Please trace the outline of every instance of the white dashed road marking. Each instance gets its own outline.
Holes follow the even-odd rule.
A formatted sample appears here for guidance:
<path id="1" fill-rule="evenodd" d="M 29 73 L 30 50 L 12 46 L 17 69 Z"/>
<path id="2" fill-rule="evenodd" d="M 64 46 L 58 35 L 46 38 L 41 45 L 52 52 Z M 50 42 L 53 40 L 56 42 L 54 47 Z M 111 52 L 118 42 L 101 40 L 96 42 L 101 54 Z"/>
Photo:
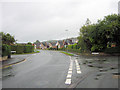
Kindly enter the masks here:
<path id="1" fill-rule="evenodd" d="M 68 72 L 65 83 L 66 84 L 68 85 L 72 83 L 72 79 L 71 81 L 72 76 L 73 66 L 73 62 L 74 62 L 71 58 L 70 56 L 70 64 Z M 77 74 L 81 74 L 80 66 L 79 65 L 77 60 L 75 60 L 76 67 L 77 73 Z"/>
<path id="2" fill-rule="evenodd" d="M 71 84 L 72 71 L 73 63 L 73 59 L 72 61 L 70 56 L 70 64 L 68 72 L 66 79 L 65 84 L 69 84 L 67 85 Z"/>
<path id="3" fill-rule="evenodd" d="M 77 73 L 80 74 L 81 74 L 80 66 L 79 65 L 77 60 L 75 60 Z"/>
<path id="4" fill-rule="evenodd" d="M 65 85 L 66 84 L 71 84 L 71 79 L 66 79 Z"/>

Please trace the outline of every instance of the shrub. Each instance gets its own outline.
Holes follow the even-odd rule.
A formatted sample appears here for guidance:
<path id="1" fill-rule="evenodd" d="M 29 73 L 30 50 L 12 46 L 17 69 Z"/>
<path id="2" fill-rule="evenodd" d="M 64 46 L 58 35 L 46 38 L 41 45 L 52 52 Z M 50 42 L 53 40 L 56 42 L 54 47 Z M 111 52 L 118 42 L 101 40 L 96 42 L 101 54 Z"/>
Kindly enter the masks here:
<path id="1" fill-rule="evenodd" d="M 11 45 L 11 49 L 12 51 L 16 51 L 17 54 L 28 53 L 34 52 L 34 46 L 30 45 Z"/>
<path id="2" fill-rule="evenodd" d="M 72 45 L 68 45 L 68 49 L 72 49 L 74 47 Z"/>
<path id="3" fill-rule="evenodd" d="M 2 47 L 2 58 L 4 56 L 8 56 L 8 58 L 10 58 L 11 52 L 11 47 L 9 45 L 3 44 Z"/>
<path id="4" fill-rule="evenodd" d="M 22 45 L 17 45 L 16 48 L 16 52 L 17 54 L 21 54 L 24 53 L 24 46 Z"/>
<path id="5" fill-rule="evenodd" d="M 34 46 L 30 45 L 25 45 L 24 48 L 24 53 L 30 53 L 34 51 Z"/>
<path id="6" fill-rule="evenodd" d="M 16 51 L 17 45 L 11 45 L 11 51 Z"/>

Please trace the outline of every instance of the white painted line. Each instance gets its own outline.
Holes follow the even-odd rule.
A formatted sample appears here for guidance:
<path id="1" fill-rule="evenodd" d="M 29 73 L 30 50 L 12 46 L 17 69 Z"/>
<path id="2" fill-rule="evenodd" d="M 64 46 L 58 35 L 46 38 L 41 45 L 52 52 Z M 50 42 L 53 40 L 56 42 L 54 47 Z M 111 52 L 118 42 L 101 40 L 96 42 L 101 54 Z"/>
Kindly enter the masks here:
<path id="1" fill-rule="evenodd" d="M 72 76 L 72 74 L 68 74 L 67 77 L 67 78 L 71 78 Z"/>
<path id="2" fill-rule="evenodd" d="M 71 84 L 72 71 L 73 65 L 73 60 L 71 59 L 71 55 L 70 58 L 70 63 L 68 73 L 66 79 L 65 84 Z"/>
<path id="3" fill-rule="evenodd" d="M 68 71 L 68 74 L 72 74 L 72 71 Z"/>
<path id="4" fill-rule="evenodd" d="M 78 72 L 76 73 L 81 74 L 81 71 L 79 70 L 76 71 Z"/>
<path id="5" fill-rule="evenodd" d="M 71 84 L 71 79 L 66 79 L 65 84 Z"/>
<path id="6" fill-rule="evenodd" d="M 69 71 L 72 71 L 72 68 L 69 68 Z"/>
<path id="7" fill-rule="evenodd" d="M 80 68 L 80 66 L 76 65 L 76 68 Z"/>
<path id="8" fill-rule="evenodd" d="M 80 66 L 79 65 L 77 60 L 75 60 L 77 73 L 80 74 L 81 74 Z"/>
<path id="9" fill-rule="evenodd" d="M 80 68 L 77 68 L 77 70 L 80 70 Z"/>

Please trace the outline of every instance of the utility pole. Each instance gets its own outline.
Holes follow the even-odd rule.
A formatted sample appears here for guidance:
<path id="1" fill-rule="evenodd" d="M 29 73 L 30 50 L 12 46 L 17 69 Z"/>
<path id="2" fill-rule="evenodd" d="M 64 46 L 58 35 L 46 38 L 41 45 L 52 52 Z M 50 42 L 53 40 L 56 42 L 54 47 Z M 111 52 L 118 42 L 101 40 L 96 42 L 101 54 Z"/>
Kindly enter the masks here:
<path id="1" fill-rule="evenodd" d="M 67 46 L 67 53 L 68 51 L 68 44 Z M 67 32 L 68 32 L 68 30 L 64 30 Z M 67 37 L 68 37 L 68 36 L 67 35 Z M 67 40 L 67 39 L 66 38 L 66 40 Z"/>
<path id="2" fill-rule="evenodd" d="M 120 0 L 118 3 L 118 15 L 120 15 Z"/>

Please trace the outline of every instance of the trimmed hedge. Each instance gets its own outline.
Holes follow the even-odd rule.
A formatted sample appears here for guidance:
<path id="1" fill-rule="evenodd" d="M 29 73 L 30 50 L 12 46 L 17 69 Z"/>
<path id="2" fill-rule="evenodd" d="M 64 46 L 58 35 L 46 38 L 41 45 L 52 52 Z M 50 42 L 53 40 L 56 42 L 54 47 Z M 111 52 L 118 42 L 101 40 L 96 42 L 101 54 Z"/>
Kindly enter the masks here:
<path id="1" fill-rule="evenodd" d="M 11 49 L 12 51 L 16 51 L 16 54 L 29 53 L 34 52 L 34 46 L 30 45 L 11 45 Z"/>
<path id="2" fill-rule="evenodd" d="M 16 52 L 17 54 L 21 54 L 24 53 L 24 46 L 22 45 L 17 45 L 16 48 Z"/>
<path id="3" fill-rule="evenodd" d="M 2 58 L 4 56 L 8 56 L 8 58 L 10 58 L 11 52 L 11 47 L 9 45 L 3 44 L 2 45 Z"/>
<path id="4" fill-rule="evenodd" d="M 29 53 L 34 52 L 34 46 L 30 45 L 25 45 L 24 48 L 24 53 Z"/>
<path id="5" fill-rule="evenodd" d="M 72 44 L 74 45 L 68 45 L 68 49 L 79 49 L 80 47 L 76 44 Z"/>

